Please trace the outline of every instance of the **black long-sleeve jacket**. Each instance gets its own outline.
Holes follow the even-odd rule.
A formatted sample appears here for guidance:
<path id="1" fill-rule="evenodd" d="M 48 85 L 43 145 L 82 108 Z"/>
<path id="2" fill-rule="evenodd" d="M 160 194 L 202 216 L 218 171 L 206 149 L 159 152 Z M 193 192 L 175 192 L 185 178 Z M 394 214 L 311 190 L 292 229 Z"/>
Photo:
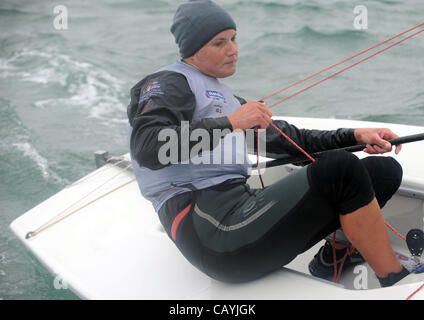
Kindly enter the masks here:
<path id="1" fill-rule="evenodd" d="M 174 129 L 178 136 L 179 144 L 189 143 L 189 151 L 198 141 L 181 141 L 181 121 L 189 121 L 189 133 L 198 128 L 206 129 L 211 135 L 210 149 L 215 148 L 218 142 L 211 138 L 213 129 L 232 129 L 231 123 L 226 116 L 214 118 L 205 118 L 194 122 L 192 119 L 196 104 L 195 97 L 185 77 L 180 73 L 169 71 L 162 71 L 150 75 L 141 80 L 131 90 L 131 101 L 127 108 L 127 112 L 130 124 L 133 130 L 130 139 L 130 147 L 132 155 L 139 165 L 154 170 L 159 169 L 165 166 L 158 161 L 158 151 L 167 141 L 159 141 L 158 137 L 160 130 L 167 128 Z M 354 145 L 356 141 L 354 137 L 354 129 L 343 128 L 329 131 L 301 129 L 282 120 L 274 120 L 273 123 L 305 150 L 309 153 Z M 266 130 L 266 149 L 269 154 L 288 154 L 297 156 L 302 154 L 274 128 L 270 125 Z M 179 161 L 188 160 L 183 158 L 184 154 L 179 154 Z M 244 99 L 237 97 L 241 104 L 246 103 Z"/>

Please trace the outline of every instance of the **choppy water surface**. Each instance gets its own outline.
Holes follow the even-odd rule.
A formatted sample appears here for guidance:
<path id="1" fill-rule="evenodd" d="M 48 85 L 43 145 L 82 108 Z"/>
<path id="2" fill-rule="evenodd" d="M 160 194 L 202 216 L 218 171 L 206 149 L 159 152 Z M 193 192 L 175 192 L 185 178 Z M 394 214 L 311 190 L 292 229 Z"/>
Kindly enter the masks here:
<path id="1" fill-rule="evenodd" d="M 110 0 L 91 2 L 76 0 L 66 5 L 68 12 L 68 30 L 54 29 L 54 7 L 61 4 L 51 1 L 3 0 L 0 4 L 0 257 L 0 299 L 78 299 L 68 290 L 54 289 L 53 277 L 23 246 L 10 231 L 9 224 L 17 217 L 74 181 L 94 170 L 93 152 L 102 149 L 116 155 L 127 152 L 126 135 L 126 106 L 129 101 L 129 88 L 146 75 L 178 59 L 178 52 L 169 29 L 174 11 L 181 1 L 164 1 L 130 0 L 117 2 Z M 424 21 L 424 3 L 419 0 L 398 1 L 390 0 L 352 2 L 348 1 L 247 1 L 223 0 L 217 2 L 230 11 L 237 23 L 240 53 L 237 74 L 225 80 L 244 99 L 257 99 L 277 90 Z M 419 125 L 424 127 L 424 91 L 422 81 L 424 70 L 424 34 L 418 36 L 274 108 L 275 115 L 343 118 Z M 354 7 L 360 4 L 368 8 L 368 30 L 357 30 L 353 28 Z"/>

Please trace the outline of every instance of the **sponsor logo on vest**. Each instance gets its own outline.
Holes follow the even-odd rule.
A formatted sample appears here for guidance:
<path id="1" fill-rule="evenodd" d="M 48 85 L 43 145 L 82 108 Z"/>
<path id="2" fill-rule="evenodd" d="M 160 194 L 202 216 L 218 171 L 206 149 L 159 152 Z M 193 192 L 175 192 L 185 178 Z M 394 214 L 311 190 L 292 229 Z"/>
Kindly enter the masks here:
<path id="1" fill-rule="evenodd" d="M 210 99 L 215 100 L 223 101 L 225 104 L 226 100 L 225 97 L 221 92 L 213 90 L 206 90 L 205 93 L 206 98 Z"/>

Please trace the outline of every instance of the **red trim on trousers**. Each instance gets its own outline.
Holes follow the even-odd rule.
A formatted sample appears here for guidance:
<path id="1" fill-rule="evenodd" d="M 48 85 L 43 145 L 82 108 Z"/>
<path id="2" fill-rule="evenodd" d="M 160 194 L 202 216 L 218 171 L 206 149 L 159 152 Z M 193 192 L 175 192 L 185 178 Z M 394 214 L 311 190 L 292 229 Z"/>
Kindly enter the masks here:
<path id="1" fill-rule="evenodd" d="M 190 210 L 191 206 L 191 204 L 189 204 L 186 208 L 181 211 L 175 218 L 172 224 L 171 231 L 171 235 L 173 240 L 175 241 L 176 239 L 176 233 L 179 225 L 182 220 Z"/>

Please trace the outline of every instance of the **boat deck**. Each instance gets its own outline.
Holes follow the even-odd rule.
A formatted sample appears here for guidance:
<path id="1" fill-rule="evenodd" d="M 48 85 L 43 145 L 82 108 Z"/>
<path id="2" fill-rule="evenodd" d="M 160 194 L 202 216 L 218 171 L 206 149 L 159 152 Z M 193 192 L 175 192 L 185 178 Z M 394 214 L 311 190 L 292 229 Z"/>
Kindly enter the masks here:
<path id="1" fill-rule="evenodd" d="M 186 261 L 163 230 L 150 202 L 142 197 L 132 172 L 121 163 L 114 161 L 86 176 L 30 210 L 12 222 L 11 228 L 20 240 L 53 275 L 57 277 L 79 296 L 88 299 L 405 299 L 424 282 L 424 274 L 410 275 L 393 287 L 380 288 L 372 270 L 365 264 L 356 269 L 346 271 L 338 284 L 312 277 L 306 268 L 321 244 L 315 246 L 275 273 L 252 282 L 234 285 L 216 281 L 203 274 Z M 423 228 L 424 174 L 420 157 L 424 144 L 420 142 L 405 146 L 398 158 L 404 169 L 404 178 L 400 189 L 382 211 L 386 220 L 405 236 L 410 228 Z M 301 127 L 320 129 L 367 126 L 379 127 L 385 124 L 332 119 L 284 118 Z M 296 169 L 290 165 L 283 167 L 267 168 L 264 174 L 265 184 L 269 184 Z M 390 124 L 390 129 L 402 136 L 422 132 L 424 128 Z M 389 230 L 392 244 L 396 251 L 408 255 L 408 251 L 403 241 Z M 46 224 L 52 224 L 34 237 L 27 239 L 26 234 Z M 258 176 L 252 176 L 248 183 L 259 188 Z M 424 299 L 423 289 L 413 299 Z M 128 160 L 128 154 L 122 158 Z"/>

